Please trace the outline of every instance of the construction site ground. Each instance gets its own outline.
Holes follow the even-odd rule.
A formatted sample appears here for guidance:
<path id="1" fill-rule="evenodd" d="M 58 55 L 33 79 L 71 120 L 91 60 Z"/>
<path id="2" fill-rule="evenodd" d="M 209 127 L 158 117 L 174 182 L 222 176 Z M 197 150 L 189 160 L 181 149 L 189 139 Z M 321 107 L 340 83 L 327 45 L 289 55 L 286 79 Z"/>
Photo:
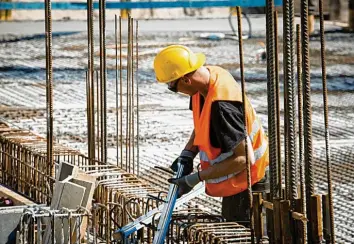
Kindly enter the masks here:
<path id="1" fill-rule="evenodd" d="M 189 108 L 189 97 L 172 94 L 165 86 L 156 83 L 153 71 L 153 59 L 158 50 L 168 44 L 179 43 L 186 44 L 195 51 L 206 53 L 208 65 L 219 65 L 227 69 L 239 80 L 240 76 L 238 42 L 231 39 L 213 40 L 199 39 L 202 32 L 231 32 L 227 19 L 193 20 L 145 20 L 139 22 L 139 69 L 137 78 L 139 85 L 139 176 L 160 189 L 167 189 L 167 183 L 152 166 L 168 166 L 179 154 L 193 129 L 192 114 Z M 330 140 L 336 233 L 338 243 L 354 243 L 354 232 L 352 226 L 354 219 L 354 177 L 354 122 L 354 34 L 338 32 L 339 28 L 329 24 L 326 30 L 327 79 L 328 83 Z M 45 137 L 46 133 L 46 95 L 44 22 L 24 22 L 0 23 L 0 119 L 12 126 L 27 129 Z M 86 22 L 74 21 L 53 22 L 54 111 L 54 131 L 55 141 L 86 153 L 87 149 L 86 112 L 86 94 L 85 75 L 87 64 L 87 45 Z M 267 129 L 267 79 L 266 62 L 259 55 L 264 48 L 260 42 L 265 42 L 265 16 L 251 17 L 254 38 L 244 41 L 245 76 L 247 93 L 263 123 Z M 320 53 L 320 37 L 314 34 L 310 43 L 312 95 L 312 118 L 315 167 L 314 171 L 316 192 L 320 194 L 327 191 L 325 160 L 324 125 Z M 114 21 L 107 21 L 107 62 L 108 74 L 107 85 L 108 117 L 107 121 L 108 137 L 108 154 L 110 163 L 116 163 L 116 95 Z M 203 197 L 203 201 L 199 201 L 198 206 L 220 214 L 220 199 Z M 98 25 L 95 29 L 95 67 L 99 70 L 99 44 Z M 279 50 L 282 50 L 282 23 L 279 17 Z M 282 51 L 279 55 L 282 90 Z M 126 30 L 123 34 L 125 44 L 127 35 Z M 283 96 L 281 102 L 283 108 Z"/>

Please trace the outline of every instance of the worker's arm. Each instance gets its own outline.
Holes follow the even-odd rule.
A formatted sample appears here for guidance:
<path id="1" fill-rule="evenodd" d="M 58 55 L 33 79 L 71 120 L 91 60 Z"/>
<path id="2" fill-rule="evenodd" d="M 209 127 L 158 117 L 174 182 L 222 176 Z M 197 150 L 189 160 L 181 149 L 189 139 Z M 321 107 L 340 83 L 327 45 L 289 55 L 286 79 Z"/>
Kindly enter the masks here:
<path id="1" fill-rule="evenodd" d="M 195 134 L 194 129 L 190 137 L 190 138 L 185 147 L 185 150 L 188 150 L 192 152 L 196 155 L 197 154 L 199 150 L 198 151 L 198 147 L 193 145 L 195 136 Z"/>
<path id="2" fill-rule="evenodd" d="M 177 184 L 179 186 L 178 193 L 179 197 L 191 191 L 195 185 L 201 181 L 206 180 L 217 178 L 228 175 L 233 173 L 237 173 L 242 171 L 246 168 L 245 145 L 245 140 L 242 140 L 235 148 L 232 155 L 226 159 L 210 167 L 205 170 L 194 173 L 177 179 L 173 178 L 167 180 L 171 183 Z M 252 162 L 254 161 L 253 150 L 250 142 L 248 140 L 248 160 Z"/>
<path id="3" fill-rule="evenodd" d="M 233 155 L 220 162 L 213 165 L 213 166 L 209 167 L 206 169 L 199 172 L 200 179 L 202 180 L 206 180 L 213 179 L 228 175 L 233 173 L 237 173 L 242 171 L 246 168 L 245 145 L 245 140 L 242 140 L 235 148 L 233 151 Z M 251 152 L 252 148 L 249 142 L 248 145 L 248 160 L 252 161 L 253 160 L 253 156 Z"/>
<path id="4" fill-rule="evenodd" d="M 195 134 L 193 129 L 193 131 L 190 137 L 190 138 L 185 147 L 182 151 L 178 158 L 176 159 L 175 160 L 170 167 L 173 171 L 177 172 L 178 168 L 178 166 L 177 164 L 179 160 L 184 164 L 184 169 L 182 175 L 182 176 L 189 175 L 193 170 L 193 161 L 198 152 L 198 147 L 194 146 L 193 145 Z"/>

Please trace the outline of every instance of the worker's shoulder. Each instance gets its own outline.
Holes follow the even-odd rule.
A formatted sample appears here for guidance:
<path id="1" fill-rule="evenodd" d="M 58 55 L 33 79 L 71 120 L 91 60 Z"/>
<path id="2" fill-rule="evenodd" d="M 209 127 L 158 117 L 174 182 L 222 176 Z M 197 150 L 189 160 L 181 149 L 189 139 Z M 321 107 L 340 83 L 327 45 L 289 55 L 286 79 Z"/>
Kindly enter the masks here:
<path id="1" fill-rule="evenodd" d="M 242 110 L 242 102 L 238 101 L 222 100 L 215 100 L 217 101 L 213 101 L 212 106 L 211 104 L 212 110 L 211 108 L 212 112 L 220 113 L 221 112 L 234 112 L 239 113 L 240 110 Z"/>

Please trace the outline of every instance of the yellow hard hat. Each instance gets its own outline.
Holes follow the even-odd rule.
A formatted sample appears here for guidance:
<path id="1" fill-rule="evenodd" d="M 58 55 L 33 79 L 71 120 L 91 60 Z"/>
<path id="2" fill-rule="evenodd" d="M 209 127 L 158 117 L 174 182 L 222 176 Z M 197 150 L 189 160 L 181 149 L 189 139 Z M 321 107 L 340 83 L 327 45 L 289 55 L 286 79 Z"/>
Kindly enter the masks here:
<path id="1" fill-rule="evenodd" d="M 156 56 L 154 60 L 154 69 L 156 76 L 158 82 L 163 83 L 167 83 L 176 80 L 189 73 L 196 70 L 204 64 L 206 59 L 204 54 L 200 53 L 195 53 L 185 46 L 181 45 L 172 45 L 165 48 L 159 52 Z"/>

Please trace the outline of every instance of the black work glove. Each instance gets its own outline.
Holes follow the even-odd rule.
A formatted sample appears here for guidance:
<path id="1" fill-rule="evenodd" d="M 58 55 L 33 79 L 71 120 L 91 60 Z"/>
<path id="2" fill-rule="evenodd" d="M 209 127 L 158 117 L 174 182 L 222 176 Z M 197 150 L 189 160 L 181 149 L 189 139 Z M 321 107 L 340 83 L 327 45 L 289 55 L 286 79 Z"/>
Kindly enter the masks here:
<path id="1" fill-rule="evenodd" d="M 177 164 L 179 159 L 181 159 L 181 164 L 185 165 L 182 173 L 182 176 L 189 175 L 193 170 L 193 161 L 196 155 L 194 152 L 184 149 L 181 153 L 179 157 L 174 161 L 170 167 L 174 172 L 177 172 L 178 168 Z"/>
<path id="2" fill-rule="evenodd" d="M 191 191 L 195 185 L 197 185 L 201 180 L 199 174 L 199 172 L 196 172 L 196 173 L 184 176 L 176 179 L 177 178 L 172 178 L 168 179 L 168 182 L 171 183 L 178 185 L 178 198 L 187 193 Z"/>

